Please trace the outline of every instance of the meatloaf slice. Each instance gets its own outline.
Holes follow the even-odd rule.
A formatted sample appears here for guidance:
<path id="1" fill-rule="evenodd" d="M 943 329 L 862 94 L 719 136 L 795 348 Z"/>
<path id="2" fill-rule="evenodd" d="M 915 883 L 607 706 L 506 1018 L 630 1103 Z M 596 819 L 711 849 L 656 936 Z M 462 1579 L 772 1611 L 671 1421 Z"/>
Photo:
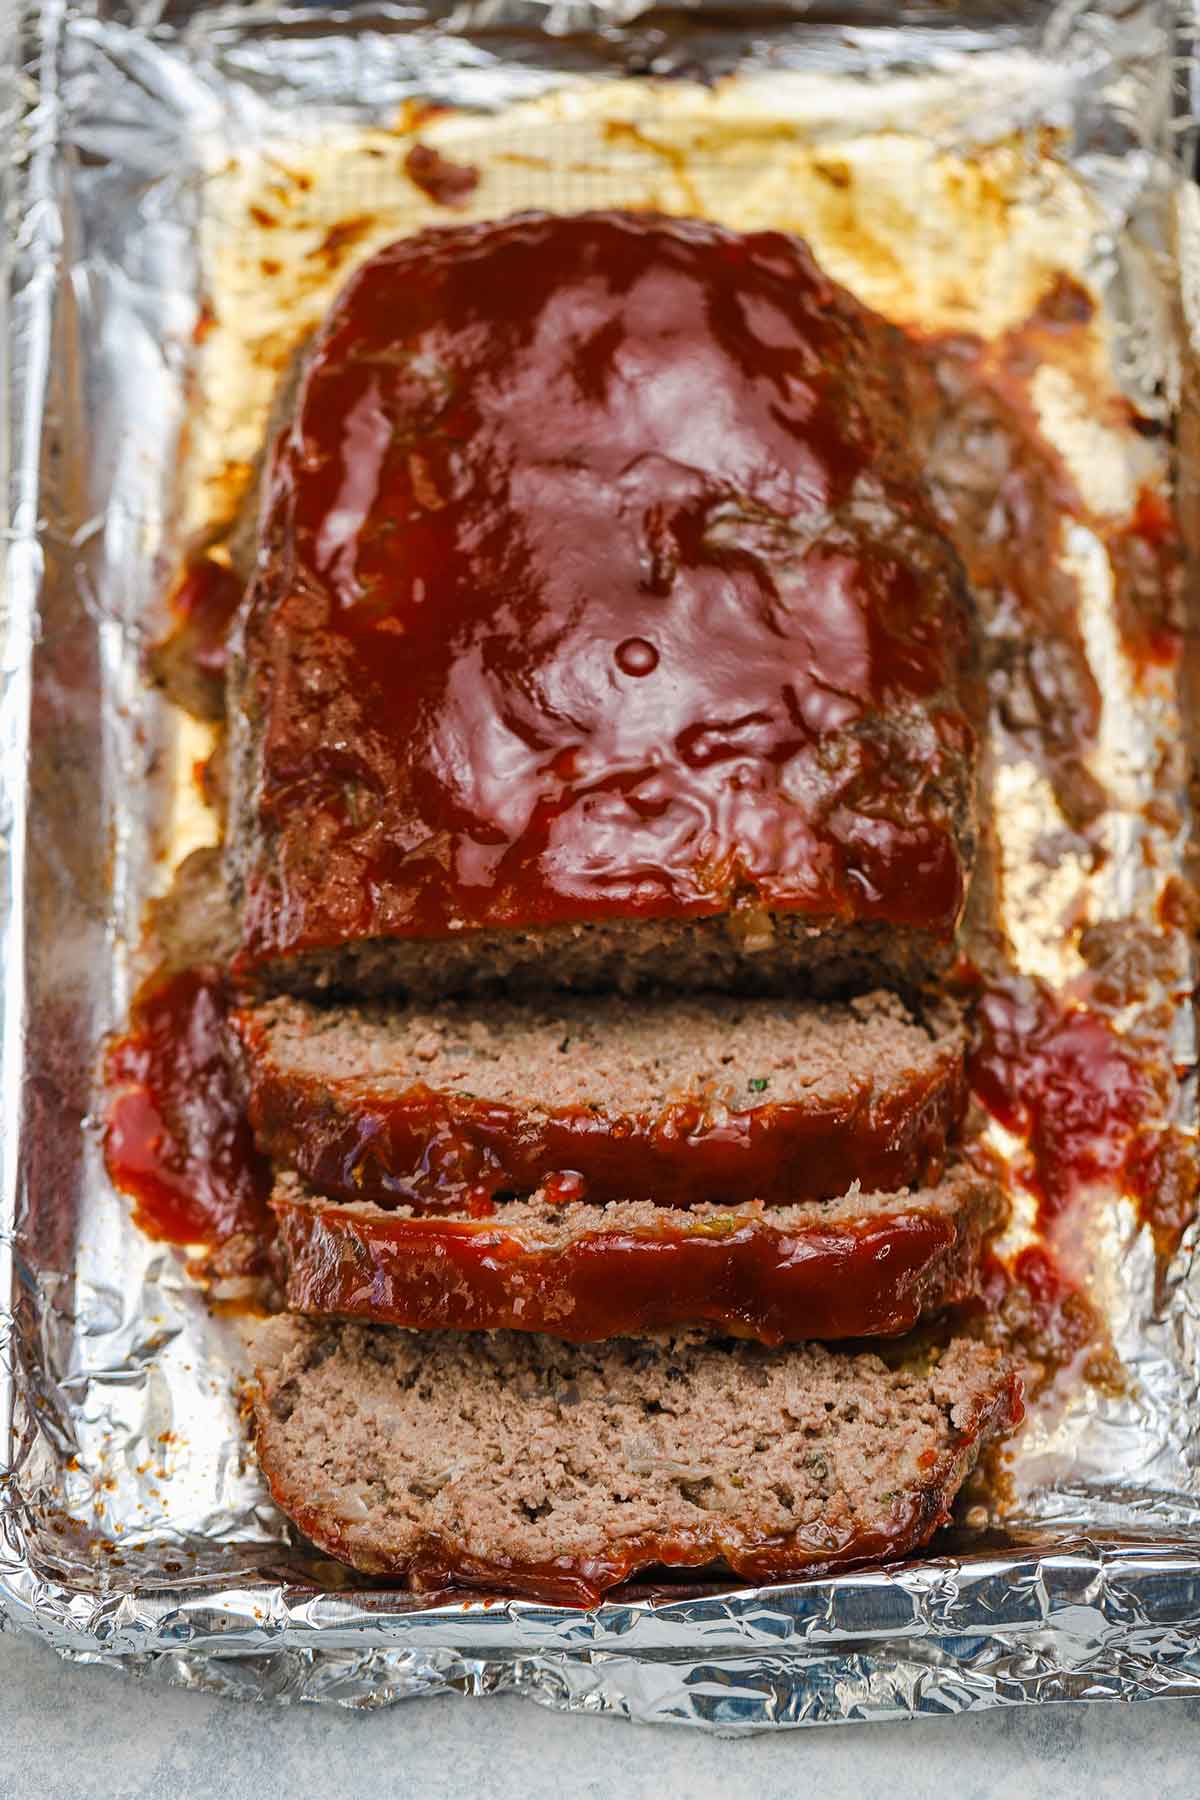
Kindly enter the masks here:
<path id="1" fill-rule="evenodd" d="M 228 875 L 240 922 L 239 971 L 286 988 L 435 995 L 492 984 L 600 988 L 867 984 L 880 973 L 911 983 L 949 955 L 973 858 L 975 741 L 968 716 L 970 613 L 961 567 L 926 498 L 912 441 L 909 351 L 901 335 L 822 274 L 799 240 L 641 214 L 520 217 L 424 232 L 383 250 L 356 273 L 307 349 L 286 418 L 264 467 L 256 567 L 230 640 Z"/>
<path id="2" fill-rule="evenodd" d="M 524 1195 L 556 1181 L 561 1199 L 647 1200 L 670 1205 L 835 1198 L 857 1181 L 869 1189 L 895 1189 L 937 1176 L 964 1108 L 963 1030 L 958 1013 L 944 1007 L 919 1024 L 892 995 L 876 993 L 843 1005 L 718 997 L 666 1000 L 564 997 L 547 1006 L 481 1002 L 326 1008 L 284 997 L 234 1015 L 250 1120 L 261 1149 L 326 1197 L 435 1210 L 488 1209 L 494 1194 Z"/>
<path id="3" fill-rule="evenodd" d="M 961 1170 L 934 1189 L 903 1195 L 848 1195 L 839 1201 L 766 1209 L 758 1205 L 677 1209 L 646 1203 L 556 1204 L 542 1195 L 505 1205 L 494 1218 L 418 1217 L 369 1205 L 338 1205 L 310 1196 L 292 1176 L 280 1177 L 271 1202 L 278 1228 L 276 1251 L 288 1308 L 316 1316 L 338 1316 L 421 1329 L 533 1331 L 583 1343 L 698 1323 L 770 1344 L 901 1334 L 922 1316 L 977 1293 L 982 1242 L 1001 1217 L 1001 1198 L 994 1184 Z"/>
<path id="4" fill-rule="evenodd" d="M 782 1580 L 900 1556 L 923 1544 L 942 1522 L 982 1443 L 1020 1421 L 1020 1383 L 1001 1354 L 970 1340 L 889 1366 L 875 1356 L 804 1346 L 777 1351 L 750 1344 L 621 1341 L 586 1349 L 523 1334 L 429 1334 L 281 1319 L 266 1329 L 259 1349 L 256 1433 L 259 1461 L 277 1502 L 321 1549 L 371 1574 L 407 1577 L 414 1589 L 437 1589 L 454 1582 L 577 1606 L 595 1603 L 609 1589 L 648 1566 L 719 1567 L 756 1582 Z"/>

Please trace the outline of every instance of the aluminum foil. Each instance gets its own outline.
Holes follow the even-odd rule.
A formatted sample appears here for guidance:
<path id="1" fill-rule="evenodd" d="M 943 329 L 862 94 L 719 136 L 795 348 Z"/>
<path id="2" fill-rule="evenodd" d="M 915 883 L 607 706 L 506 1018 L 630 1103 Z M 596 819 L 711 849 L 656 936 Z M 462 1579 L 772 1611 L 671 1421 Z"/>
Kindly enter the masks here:
<path id="1" fill-rule="evenodd" d="M 1194 673 L 1188 661 L 1135 671 L 1122 646 L 1101 519 L 1125 514 L 1139 485 L 1167 479 L 1165 442 L 1132 429 L 1129 408 L 1193 432 L 1192 342 L 1200 322 L 1200 207 L 1184 173 L 1193 145 L 1190 16 L 1164 0 L 887 10 L 845 1 L 813 21 L 778 8 L 650 10 L 632 0 L 489 0 L 337 8 L 51 1 L 8 8 L 3 41 L 4 601 L 0 702 L 0 911 L 4 975 L 0 1094 L 0 1624 L 37 1631 L 64 1655 L 232 1694 L 369 1707 L 424 1693 L 517 1691 L 544 1705 L 735 1731 L 1024 1703 L 1200 1693 L 1200 1465 L 1195 1231 L 1164 1274 L 1121 1193 L 1088 1196 L 1088 1279 L 1127 1375 L 1120 1389 L 1065 1378 L 1040 1399 L 1015 1448 L 1003 1513 L 905 1566 L 765 1589 L 643 1589 L 583 1615 L 515 1601 L 428 1602 L 369 1586 L 297 1544 L 260 1483 L 238 1409 L 243 1357 L 236 1315 L 214 1307 L 177 1252 L 141 1236 L 103 1174 L 98 1123 L 98 1045 L 122 1020 L 139 974 L 144 906 L 183 855 L 215 832 L 189 776 L 205 733 L 145 686 L 142 653 L 165 624 L 164 596 L 188 538 L 230 508 L 247 482 L 280 365 L 356 259 L 436 215 L 401 171 L 413 133 L 483 172 L 467 217 L 526 206 L 645 205 L 803 232 L 833 273 L 907 327 L 994 336 L 1018 325 L 1052 276 L 1073 275 L 1100 299 L 1087 405 L 1052 363 L 1034 377 L 1036 411 L 1087 497 L 1093 524 L 1064 521 L 1057 555 L 1077 580 L 1080 635 L 1103 701 L 1088 770 L 1106 790 L 1101 863 L 1032 853 L 1063 821 L 1039 764 L 994 720 L 995 804 L 1005 923 L 1018 967 L 1060 987 L 1078 971 L 1063 912 L 1143 926 L 1167 951 L 1142 996 L 1178 1072 L 1163 1117 L 1195 1137 L 1193 965 L 1185 930 L 1158 917 L 1163 884 L 1191 866 L 1186 784 Z M 1195 472 L 1185 456 L 1174 471 L 1187 528 Z M 993 1126 L 997 1155 L 1020 1152 Z"/>

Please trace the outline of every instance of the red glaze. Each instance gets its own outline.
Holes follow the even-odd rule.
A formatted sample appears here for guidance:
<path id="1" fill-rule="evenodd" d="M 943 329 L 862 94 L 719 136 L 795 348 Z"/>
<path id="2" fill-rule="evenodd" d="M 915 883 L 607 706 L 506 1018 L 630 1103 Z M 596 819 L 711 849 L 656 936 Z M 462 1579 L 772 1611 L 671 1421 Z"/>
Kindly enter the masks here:
<path id="1" fill-rule="evenodd" d="M 457 164 L 445 158 L 436 150 L 418 142 L 411 147 L 404 160 L 405 171 L 411 181 L 436 204 L 449 208 L 462 207 L 478 185 L 480 178 L 479 170 L 471 165 Z"/>
<path id="2" fill-rule="evenodd" d="M 312 1206 L 278 1197 L 272 1201 L 289 1309 L 317 1315 L 333 1315 L 422 1329 L 537 1331 L 580 1343 L 702 1322 L 770 1344 L 899 1334 L 911 1328 L 923 1312 L 964 1299 L 975 1290 L 982 1233 L 994 1221 L 995 1199 L 984 1188 L 956 1215 L 921 1207 L 857 1221 L 777 1225 L 768 1213 L 708 1215 L 687 1224 L 585 1230 L 556 1247 L 535 1247 L 502 1223 L 412 1219 L 327 1205 Z"/>
<path id="3" fill-rule="evenodd" d="M 610 1115 L 583 1105 L 540 1110 L 416 1084 L 393 1097 L 352 1081 L 327 1084 L 276 1068 L 255 1013 L 235 1013 L 232 1026 L 241 1040 L 250 1118 L 259 1147 L 283 1166 L 296 1169 L 313 1189 L 331 1198 L 410 1206 L 423 1213 L 460 1211 L 467 1193 L 478 1205 L 496 1194 L 527 1194 L 550 1181 L 562 1200 L 651 1200 L 666 1207 L 761 1200 L 771 1205 L 838 1197 L 859 1181 L 866 1191 L 891 1191 L 938 1177 L 965 1107 L 965 1082 L 960 1056 L 949 1049 L 937 1069 L 913 1074 L 902 1091 L 873 1092 L 865 1085 L 842 1101 L 769 1102 L 715 1119 L 704 1101 L 679 1101 L 656 1113 Z"/>
<path id="4" fill-rule="evenodd" d="M 386 249 L 356 274 L 318 338 L 267 478 L 264 549 L 242 624 L 250 732 L 235 770 L 245 842 L 244 964 L 370 937 L 441 937 L 453 931 L 629 917 L 704 916 L 754 902 L 822 919 L 886 922 L 949 937 L 959 918 L 965 883 L 951 813 L 969 781 L 974 737 L 957 698 L 968 637 L 960 569 L 917 484 L 896 376 L 906 354 L 899 337 L 824 278 L 795 239 L 641 216 L 598 214 L 430 231 Z"/>
<path id="5" fill-rule="evenodd" d="M 188 564 L 183 579 L 172 600 L 172 607 L 179 620 L 172 640 L 187 658 L 198 677 L 219 691 L 223 690 L 227 658 L 226 641 L 230 626 L 244 592 L 244 584 L 232 567 L 207 555 L 200 555 Z"/>
<path id="6" fill-rule="evenodd" d="M 1104 1016 L 1081 1007 L 1061 1005 L 1042 985 L 1028 982 L 985 991 L 977 1008 L 977 1040 L 968 1065 L 971 1087 L 990 1112 L 1009 1130 L 1027 1142 L 1029 1157 L 1020 1178 L 1039 1198 L 1042 1224 L 1055 1219 L 1082 1188 L 1098 1180 L 1115 1181 L 1127 1192 L 1138 1193 L 1142 1153 L 1138 1126 L 1159 1111 L 1153 1084 Z"/>
<path id="7" fill-rule="evenodd" d="M 232 567 L 206 555 L 191 561 L 173 600 L 173 606 L 190 638 L 193 662 L 201 674 L 223 682 L 226 665 L 226 636 L 245 587 Z"/>
<path id="8" fill-rule="evenodd" d="M 241 1234 L 265 1239 L 271 1225 L 265 1202 L 270 1185 L 268 1164 L 255 1150 L 227 1054 L 227 994 L 222 974 L 212 968 L 195 968 L 149 980 L 135 999 L 128 1033 L 111 1045 L 106 1060 L 106 1083 L 112 1094 L 104 1144 L 106 1165 L 113 1184 L 133 1198 L 136 1223 L 151 1236 L 182 1244 L 220 1245 Z"/>
<path id="9" fill-rule="evenodd" d="M 1024 1415 L 1021 1380 L 1009 1373 L 987 1400 L 956 1420 L 956 1439 L 923 1468 L 919 1484 L 896 1495 L 886 1530 L 867 1530 L 846 1519 L 837 1524 L 825 1519 L 770 1542 L 747 1544 L 735 1520 L 712 1514 L 690 1531 L 646 1532 L 618 1539 L 603 1555 L 566 1554 L 549 1562 L 520 1562 L 508 1558 L 482 1559 L 448 1536 L 429 1539 L 416 1554 L 398 1562 L 363 1554 L 349 1541 L 328 1508 L 307 1492 L 294 1492 L 260 1452 L 260 1461 L 275 1500 L 309 1539 L 333 1557 L 372 1574 L 405 1577 L 414 1592 L 441 1591 L 456 1585 L 523 1596 L 552 1606 L 593 1607 L 612 1589 L 649 1568 L 705 1568 L 719 1576 L 727 1570 L 753 1584 L 780 1582 L 896 1560 L 923 1546 L 940 1526 L 949 1523 L 952 1502 L 984 1442 L 1019 1425 Z"/>
<path id="10" fill-rule="evenodd" d="M 170 602 L 176 622 L 168 637 L 151 650 L 150 663 L 166 684 L 172 698 L 192 712 L 213 719 L 223 716 L 228 629 L 244 592 L 244 584 L 228 564 L 206 551 L 191 558 Z"/>

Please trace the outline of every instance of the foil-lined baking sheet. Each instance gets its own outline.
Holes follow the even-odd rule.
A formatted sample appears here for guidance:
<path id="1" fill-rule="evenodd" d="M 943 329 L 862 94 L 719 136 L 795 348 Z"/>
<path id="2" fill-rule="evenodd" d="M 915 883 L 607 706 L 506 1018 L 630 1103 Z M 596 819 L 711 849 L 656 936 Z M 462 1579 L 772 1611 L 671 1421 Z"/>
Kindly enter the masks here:
<path id="1" fill-rule="evenodd" d="M 217 830 L 191 775 L 210 735 L 145 684 L 143 654 L 168 624 L 167 595 L 188 544 L 229 515 L 249 482 L 279 372 L 352 268 L 382 242 L 426 224 L 535 207 L 638 206 L 802 233 L 833 275 L 924 340 L 1013 343 L 1047 291 L 1087 291 L 1097 312 L 1068 359 L 1041 353 L 1026 370 L 1026 401 L 1086 505 L 1059 521 L 1052 554 L 1076 596 L 1075 631 L 1099 704 L 1083 772 L 1103 799 L 1084 849 L 1045 765 L 1001 708 L 991 722 L 994 888 L 1015 969 L 1060 991 L 1079 976 L 1078 923 L 1110 924 L 1157 947 L 1121 1027 L 1153 1034 L 1169 1071 L 1158 1123 L 1194 1153 L 1193 971 L 1187 912 L 1161 904 L 1190 868 L 1188 652 L 1136 662 L 1121 628 L 1110 543 L 1142 493 L 1175 489 L 1190 549 L 1192 410 L 1191 336 L 1200 322 L 1200 209 L 1185 172 L 1193 141 L 1190 16 L 1165 0 L 953 8 L 708 9 L 520 1 L 325 8 L 56 2 L 10 12 L 5 95 L 5 601 L 0 728 L 0 882 L 5 980 L 0 1123 L 4 1473 L 0 1502 L 0 1622 L 35 1629 L 65 1655 L 234 1694 L 368 1707 L 423 1693 L 516 1691 L 549 1706 L 739 1730 L 1039 1701 L 1200 1693 L 1200 1466 L 1195 1231 L 1164 1265 L 1130 1198 L 1101 1181 L 1085 1196 L 1075 1267 L 1108 1331 L 1121 1378 L 1095 1382 L 1073 1367 L 1037 1397 L 993 1505 L 976 1496 L 963 1533 L 904 1566 L 761 1590 L 639 1589 L 585 1615 L 515 1601 L 430 1601 L 371 1587 L 297 1543 L 260 1482 L 238 1407 L 244 1364 L 237 1312 L 191 1277 L 187 1258 L 140 1235 L 102 1169 L 97 1058 L 143 972 L 143 910 L 183 856 Z M 414 141 L 480 173 L 461 213 L 447 214 L 404 173 Z M 992 1123 L 992 1153 L 1016 1167 L 1024 1148 Z M 1029 1205 L 1017 1204 L 1009 1249 L 1033 1231 Z"/>

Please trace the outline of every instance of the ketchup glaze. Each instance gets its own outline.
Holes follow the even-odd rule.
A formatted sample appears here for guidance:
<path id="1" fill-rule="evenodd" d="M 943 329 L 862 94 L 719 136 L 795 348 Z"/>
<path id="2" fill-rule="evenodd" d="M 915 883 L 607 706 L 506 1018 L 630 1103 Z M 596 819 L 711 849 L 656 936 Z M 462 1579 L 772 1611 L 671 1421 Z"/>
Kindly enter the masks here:
<path id="1" fill-rule="evenodd" d="M 966 649 L 966 602 L 958 563 L 927 504 L 906 442 L 903 340 L 822 276 L 796 240 L 644 215 L 596 214 L 432 230 L 383 250 L 354 276 L 319 336 L 268 472 L 264 540 L 243 630 L 252 741 L 240 767 L 239 821 L 245 838 L 244 964 L 369 937 L 437 937 L 475 928 L 712 914 L 755 902 L 826 920 L 877 921 L 950 936 L 965 889 L 954 816 L 973 762 L 973 734 L 958 696 Z"/>

